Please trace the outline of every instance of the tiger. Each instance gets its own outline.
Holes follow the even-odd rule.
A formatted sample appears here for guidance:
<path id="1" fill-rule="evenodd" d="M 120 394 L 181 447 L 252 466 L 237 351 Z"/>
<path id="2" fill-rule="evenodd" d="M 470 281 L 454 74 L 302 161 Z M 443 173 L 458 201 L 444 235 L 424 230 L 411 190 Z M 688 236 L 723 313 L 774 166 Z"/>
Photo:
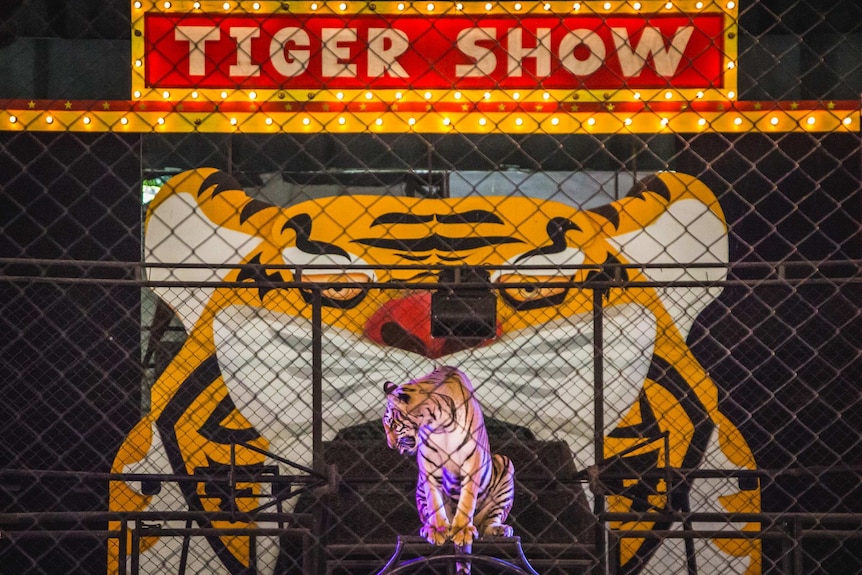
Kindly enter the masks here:
<path id="1" fill-rule="evenodd" d="M 482 391 L 484 409 L 500 421 L 529 428 L 539 440 L 566 441 L 578 468 L 587 469 L 617 461 L 655 468 L 757 469 L 747 439 L 721 409 L 718 387 L 687 342 L 698 316 L 721 295 L 728 260 L 728 230 L 722 209 L 713 192 L 695 176 L 671 171 L 656 173 L 623 196 L 583 210 L 563 202 L 515 195 L 432 198 L 354 194 L 314 199 L 280 207 L 250 196 L 231 175 L 212 168 L 198 168 L 173 175 L 150 203 L 144 225 L 144 261 L 154 294 L 173 310 L 188 335 L 179 351 L 151 388 L 150 406 L 114 454 L 112 473 L 161 474 L 188 480 L 162 482 L 110 481 L 110 511 L 249 511 L 273 499 L 267 482 L 241 484 L 245 497 L 234 500 L 194 477 L 203 470 L 257 470 L 264 464 L 292 474 L 281 458 L 309 467 L 312 461 L 311 380 L 317 368 L 323 375 L 323 441 L 357 422 L 379 420 L 378 381 L 405 381 L 442 363 L 459 366 Z M 621 488 L 596 491 L 596 506 L 611 511 L 656 512 L 656 520 L 609 523 L 609 529 L 674 529 L 663 510 L 759 513 L 760 482 L 697 477 L 683 484 L 637 476 L 625 479 Z M 286 560 L 277 538 L 244 536 L 241 528 L 261 526 L 253 522 L 200 520 L 201 527 L 232 527 L 226 534 L 191 539 L 185 548 L 181 538 L 146 534 L 140 541 L 140 572 L 176 572 L 182 564 L 191 572 L 235 574 L 283 572 Z M 437 281 L 437 269 L 451 266 L 485 268 L 496 304 L 494 333 L 480 340 L 431 336 L 431 290 L 420 284 Z M 682 539 L 623 536 L 613 550 L 622 572 L 686 573 L 685 548 Z M 761 570 L 761 547 L 758 538 L 725 536 L 694 541 L 698 566 L 724 574 L 757 575 Z M 117 573 L 132 547 L 112 538 L 108 545 L 108 573 Z M 599 373 L 593 347 L 594 311 L 600 305 L 603 348 Z M 706 530 L 757 530 L 757 522 L 698 523 Z M 589 283 L 606 269 L 621 282 L 594 292 Z M 595 380 L 602 381 L 600 441 L 596 442 Z M 321 365 L 314 366 L 315 308 L 321 327 Z M 686 282 L 679 287 L 655 287 L 673 279 Z"/>
<path id="2" fill-rule="evenodd" d="M 514 498 L 514 466 L 507 456 L 491 453 L 481 408 L 470 381 L 464 373 L 454 367 L 444 365 L 424 376 L 400 385 L 389 382 L 384 383 L 386 402 L 383 421 L 388 447 L 417 457 L 418 473 L 416 492 L 417 509 L 422 523 L 419 534 L 435 546 L 451 540 L 458 548 L 468 553 L 474 539 L 480 536 L 512 536 L 513 528 L 504 523 L 511 510 Z M 459 565 L 459 572 L 469 572 L 469 564 Z"/>

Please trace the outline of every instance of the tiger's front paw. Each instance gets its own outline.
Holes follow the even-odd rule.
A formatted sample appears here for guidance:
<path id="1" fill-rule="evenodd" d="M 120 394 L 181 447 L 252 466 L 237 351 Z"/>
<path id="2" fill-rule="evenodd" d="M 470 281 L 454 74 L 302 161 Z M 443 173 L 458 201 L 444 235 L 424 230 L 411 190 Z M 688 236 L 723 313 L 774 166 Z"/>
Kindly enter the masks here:
<path id="1" fill-rule="evenodd" d="M 423 525 L 420 529 L 420 535 L 427 540 L 431 544 L 440 546 L 446 543 L 450 527 L 447 523 L 443 523 L 435 522 L 432 518 L 432 521 Z"/>
<path id="2" fill-rule="evenodd" d="M 478 532 L 475 526 L 471 523 L 464 524 L 456 521 L 449 530 L 449 539 L 457 546 L 462 547 L 470 545 L 478 536 Z"/>
<path id="3" fill-rule="evenodd" d="M 511 537 L 513 534 L 513 529 L 511 526 L 504 524 L 493 524 L 486 527 L 483 532 L 483 536 L 498 537 Z"/>

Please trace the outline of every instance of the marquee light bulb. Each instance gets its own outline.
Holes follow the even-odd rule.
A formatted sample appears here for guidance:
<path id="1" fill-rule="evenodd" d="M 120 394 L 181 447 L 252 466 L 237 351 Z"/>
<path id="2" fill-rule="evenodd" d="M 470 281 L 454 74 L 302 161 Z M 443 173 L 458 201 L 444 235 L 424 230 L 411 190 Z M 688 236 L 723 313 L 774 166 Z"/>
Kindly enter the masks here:
<path id="1" fill-rule="evenodd" d="M 408 119 L 408 124 L 411 126 L 415 125 L 415 119 L 411 117 L 411 118 Z"/>
<path id="2" fill-rule="evenodd" d="M 193 91 L 191 94 L 191 96 L 193 99 L 197 99 L 199 97 L 199 93 L 197 91 Z"/>
<path id="3" fill-rule="evenodd" d="M 45 122 L 49 124 L 52 124 L 54 120 L 52 116 L 48 115 L 45 119 Z"/>
<path id="4" fill-rule="evenodd" d="M 307 118 L 303 118 L 302 123 L 306 126 L 310 125 L 310 119 L 306 117 Z M 344 123 L 343 118 L 339 118 L 339 123 Z"/>
<path id="5" fill-rule="evenodd" d="M 236 118 L 232 118 L 230 119 L 230 123 L 232 126 L 236 126 L 238 122 Z"/>
<path id="6" fill-rule="evenodd" d="M 596 122 L 596 120 L 592 117 L 588 119 L 587 124 L 590 126 L 594 126 Z"/>
<path id="7" fill-rule="evenodd" d="M 396 100 L 398 100 L 402 99 L 403 95 L 401 92 L 396 92 L 394 97 L 395 97 Z"/>
<path id="8" fill-rule="evenodd" d="M 742 124 L 742 119 L 738 117 L 734 119 L 734 124 L 738 126 Z"/>
<path id="9" fill-rule="evenodd" d="M 120 123 L 123 125 L 127 125 L 129 121 L 128 118 L 124 117 L 122 119 L 121 117 Z"/>
<path id="10" fill-rule="evenodd" d="M 558 125 L 560 121 L 559 118 L 555 117 L 551 119 L 551 124 L 555 126 L 557 126 Z"/>
<path id="11" fill-rule="evenodd" d="M 606 2 L 603 4 L 603 8 L 606 10 L 610 10 L 611 8 L 611 4 L 610 2 Z"/>
<path id="12" fill-rule="evenodd" d="M 273 119 L 269 117 L 268 116 L 265 120 L 265 124 L 268 125 L 268 126 L 273 124 Z"/>
<path id="13" fill-rule="evenodd" d="M 10 115 L 9 120 L 10 123 L 17 123 L 17 117 L 13 115 Z"/>
<path id="14" fill-rule="evenodd" d="M 255 100 L 257 97 L 257 93 L 254 91 L 253 91 L 249 93 L 249 97 L 251 100 Z"/>
<path id="15" fill-rule="evenodd" d="M 165 123 L 165 119 L 163 117 L 159 117 L 157 120 L 157 122 L 159 125 L 163 125 Z"/>
<path id="16" fill-rule="evenodd" d="M 483 117 L 481 118 L 479 118 L 478 122 L 480 126 L 485 126 L 487 123 L 487 119 Z"/>
<path id="17" fill-rule="evenodd" d="M 706 125 L 706 121 L 704 118 L 700 118 L 698 121 L 698 125 L 700 126 L 704 126 Z"/>
<path id="18" fill-rule="evenodd" d="M 770 123 L 774 126 L 778 124 L 779 122 L 779 121 L 778 117 L 773 117 L 770 119 Z"/>
<path id="19" fill-rule="evenodd" d="M 728 92 L 728 98 L 730 99 L 734 99 L 736 95 L 734 91 L 732 90 Z"/>
<path id="20" fill-rule="evenodd" d="M 579 2 L 575 2 L 573 5 L 574 12 L 575 11 L 580 11 L 581 7 L 581 5 Z"/>
<path id="21" fill-rule="evenodd" d="M 382 126 L 383 122 L 382 118 L 378 118 L 375 120 L 375 124 L 378 126 Z"/>
<path id="22" fill-rule="evenodd" d="M 343 116 L 338 118 L 338 122 L 340 125 L 344 125 L 346 122 L 346 120 Z"/>
<path id="23" fill-rule="evenodd" d="M 224 100 L 228 98 L 228 94 L 226 91 L 222 91 L 221 94 L 220 93 L 222 99 Z"/>
<path id="24" fill-rule="evenodd" d="M 816 121 L 816 119 L 812 116 L 811 116 L 807 119 L 807 123 L 810 125 L 813 125 Z"/>
<path id="25" fill-rule="evenodd" d="M 515 119 L 515 123 L 517 126 L 521 126 L 523 123 L 523 119 L 519 117 Z"/>
<path id="26" fill-rule="evenodd" d="M 852 122 L 852 118 L 850 117 L 845 117 L 843 121 L 844 124 L 849 126 Z"/>
<path id="27" fill-rule="evenodd" d="M 85 116 L 82 121 L 85 125 L 89 125 L 91 123 L 91 119 L 90 118 Z"/>

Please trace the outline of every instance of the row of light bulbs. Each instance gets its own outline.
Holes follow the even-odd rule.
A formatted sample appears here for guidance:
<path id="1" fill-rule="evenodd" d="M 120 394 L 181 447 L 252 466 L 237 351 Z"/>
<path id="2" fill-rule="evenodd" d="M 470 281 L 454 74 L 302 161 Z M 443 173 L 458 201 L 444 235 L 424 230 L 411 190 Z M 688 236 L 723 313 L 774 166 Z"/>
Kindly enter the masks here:
<path id="1" fill-rule="evenodd" d="M 805 124 L 812 128 L 818 121 L 814 116 L 808 116 L 805 120 Z M 51 114 L 43 116 L 42 121 L 46 124 L 51 125 L 56 121 Z M 559 116 L 554 116 L 547 120 L 551 126 L 558 126 L 561 120 Z M 773 126 L 778 126 L 781 122 L 779 117 L 773 115 L 768 122 Z M 666 128 L 670 122 L 670 118 L 664 117 L 659 120 L 660 128 Z M 482 127 L 487 126 L 489 120 L 485 117 L 481 117 L 475 122 Z M 348 117 L 341 115 L 335 121 L 341 126 L 346 125 Z M 582 123 L 592 128 L 596 123 L 596 119 L 592 117 Z M 164 117 L 158 117 L 155 122 L 154 127 L 163 125 L 167 122 Z M 441 121 L 443 125 L 447 127 L 453 125 L 453 121 L 445 116 Z M 86 127 L 93 122 L 89 116 L 85 116 L 80 120 Z M 312 122 L 311 118 L 305 116 L 300 122 L 305 126 L 310 126 Z M 513 122 L 517 126 L 521 126 L 525 123 L 523 117 L 516 117 Z M 846 126 L 850 126 L 853 118 L 847 115 L 841 122 Z M 18 124 L 18 118 L 14 115 L 9 115 L 8 120 L 10 124 Z M 743 118 L 737 116 L 733 121 L 734 125 L 741 126 L 744 122 Z M 121 125 L 126 126 L 130 123 L 128 117 L 122 117 L 119 121 Z M 229 122 L 232 126 L 236 126 L 240 123 L 237 118 L 231 116 Z M 272 126 L 275 122 L 270 116 L 263 121 L 268 126 Z M 633 122 L 632 118 L 625 118 L 622 123 L 626 126 L 631 126 Z M 702 127 L 706 126 L 708 122 L 705 118 L 699 118 L 698 125 Z M 416 119 L 411 117 L 407 119 L 407 124 L 412 127 L 416 124 Z M 377 118 L 374 122 L 375 126 L 381 127 L 384 122 L 382 118 Z"/>
<path id="2" fill-rule="evenodd" d="M 636 12 L 643 9 L 643 2 L 636 1 L 634 2 L 604 2 L 601 7 L 606 11 L 611 11 L 621 6 L 631 6 Z M 236 2 L 224 2 L 221 7 L 226 11 L 242 7 Z M 427 2 L 425 6 L 426 11 L 433 12 L 437 7 L 434 2 Z M 583 7 L 582 2 L 574 2 L 571 8 L 578 13 Z M 338 2 L 339 11 L 346 11 L 349 7 L 348 2 Z M 170 0 L 166 0 L 161 5 L 165 10 L 169 10 L 174 6 Z M 406 2 L 399 2 L 396 7 L 400 11 L 404 10 L 411 4 Z M 315 11 L 321 8 L 323 4 L 314 2 L 310 4 L 310 10 Z M 259 11 L 262 7 L 261 2 L 254 2 L 250 5 L 254 11 Z M 736 6 L 735 1 L 729 0 L 725 5 L 728 10 L 733 10 Z M 523 4 L 515 1 L 512 5 L 515 11 L 523 10 Z M 701 11 L 705 6 L 704 1 L 697 1 L 694 8 Z M 664 5 L 665 10 L 670 10 L 674 8 L 674 3 L 668 0 Z M 553 7 L 550 2 L 544 2 L 542 8 L 546 11 L 550 11 Z M 457 2 L 453 5 L 459 11 L 464 9 L 464 2 Z M 135 8 L 139 10 L 143 8 L 143 2 L 137 0 L 134 4 Z M 486 10 L 490 10 L 494 7 L 494 3 L 488 1 L 484 6 Z M 197 1 L 192 4 L 195 10 L 201 9 L 202 2 Z"/>

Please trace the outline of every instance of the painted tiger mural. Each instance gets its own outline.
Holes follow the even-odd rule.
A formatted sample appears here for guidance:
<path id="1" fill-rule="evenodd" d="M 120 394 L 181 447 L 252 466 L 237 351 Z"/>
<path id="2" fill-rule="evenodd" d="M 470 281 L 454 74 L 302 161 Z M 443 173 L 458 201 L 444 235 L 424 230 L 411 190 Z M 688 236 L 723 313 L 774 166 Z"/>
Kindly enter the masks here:
<path id="1" fill-rule="evenodd" d="M 192 474 L 199 468 L 223 468 L 231 462 L 250 468 L 267 462 L 260 449 L 303 464 L 311 463 L 312 293 L 302 286 L 322 282 L 324 440 L 343 427 L 378 418 L 379 383 L 429 372 L 440 359 L 469 373 L 493 418 L 530 428 L 538 438 L 568 441 L 577 464 L 584 469 L 600 459 L 657 467 L 753 469 L 756 463 L 744 437 L 719 409 L 718 389 L 686 343 L 693 321 L 722 291 L 697 282 L 723 279 L 728 258 L 727 227 L 716 197 L 696 178 L 680 173 L 662 172 L 621 199 L 596 209 L 580 210 L 559 202 L 522 197 L 471 196 L 455 199 L 349 195 L 311 200 L 281 209 L 248 196 L 230 176 L 214 169 L 196 169 L 173 176 L 151 203 L 145 222 L 145 259 L 156 294 L 176 311 L 189 336 L 152 389 L 151 409 L 131 431 L 113 461 L 114 472 Z M 496 335 L 483 341 L 431 337 L 428 290 L 395 287 L 437 279 L 420 266 L 496 266 Z M 186 551 L 175 537 L 143 538 L 140 572 L 176 572 L 180 564 L 209 573 L 269 573 L 280 570 L 279 541 L 233 534 L 194 540 Z M 606 498 L 607 509 L 653 511 L 684 505 L 694 511 L 753 512 L 760 510 L 760 486 L 731 479 L 699 478 L 669 490 L 663 481 L 629 479 Z M 229 502 L 200 482 L 165 482 L 158 490 L 148 483 L 114 481 L 110 489 L 111 510 L 220 510 L 231 502 L 243 511 L 268 496 L 265 485 L 248 484 L 245 499 Z M 592 290 L 570 287 L 596 271 L 562 265 L 600 266 L 605 263 L 652 264 L 624 268 L 625 279 L 653 282 L 682 279 L 694 287 L 608 289 L 603 296 L 603 372 L 593 374 Z M 686 573 L 686 552 L 681 539 L 624 538 L 616 558 L 623 572 Z M 760 572 L 760 542 L 732 537 L 694 541 L 700 572 L 753 575 Z M 603 381 L 604 453 L 593 453 L 594 376 Z M 682 528 L 657 521 L 613 524 L 611 528 Z M 117 540 L 109 544 L 109 572 L 116 573 L 121 560 Z M 756 529 L 754 524 L 698 524 L 708 529 Z M 274 288 L 272 281 L 298 281 L 298 287 Z M 243 523 L 211 522 L 202 526 L 243 527 Z M 681 268 L 687 263 L 719 264 L 713 267 Z"/>
<path id="2" fill-rule="evenodd" d="M 491 453 L 481 408 L 469 379 L 464 373 L 451 366 L 443 366 L 424 376 L 399 385 L 389 382 L 383 385 L 386 399 L 383 421 L 388 447 L 417 456 L 418 470 L 416 493 L 417 508 L 422 524 L 420 535 L 436 546 L 450 540 L 465 552 L 469 552 L 474 539 L 480 536 L 512 536 L 512 527 L 504 523 L 510 512 L 514 498 L 514 466 L 507 456 Z M 469 564 L 458 564 L 458 573 L 470 573 Z"/>

